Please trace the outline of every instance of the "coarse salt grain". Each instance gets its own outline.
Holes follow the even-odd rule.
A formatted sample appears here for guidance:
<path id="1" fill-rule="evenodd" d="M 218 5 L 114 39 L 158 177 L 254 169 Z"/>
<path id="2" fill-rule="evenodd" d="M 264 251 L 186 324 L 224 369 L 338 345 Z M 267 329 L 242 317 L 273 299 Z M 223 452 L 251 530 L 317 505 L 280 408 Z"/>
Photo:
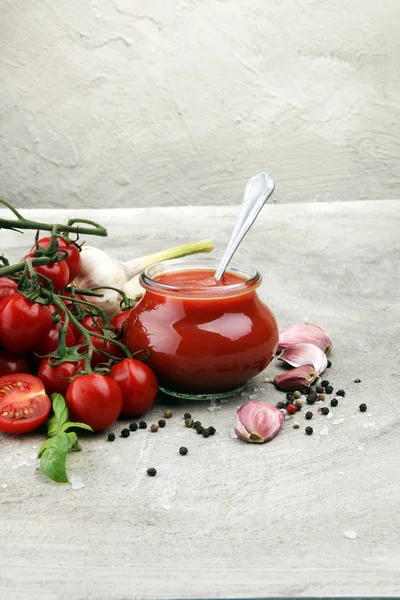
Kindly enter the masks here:
<path id="1" fill-rule="evenodd" d="M 320 435 L 321 435 L 325 436 L 329 434 L 329 430 L 327 426 L 324 426 L 320 431 Z"/>
<path id="2" fill-rule="evenodd" d="M 349 530 L 344 532 L 344 536 L 349 539 L 355 539 L 357 538 L 357 534 L 356 532 L 352 530 Z"/>

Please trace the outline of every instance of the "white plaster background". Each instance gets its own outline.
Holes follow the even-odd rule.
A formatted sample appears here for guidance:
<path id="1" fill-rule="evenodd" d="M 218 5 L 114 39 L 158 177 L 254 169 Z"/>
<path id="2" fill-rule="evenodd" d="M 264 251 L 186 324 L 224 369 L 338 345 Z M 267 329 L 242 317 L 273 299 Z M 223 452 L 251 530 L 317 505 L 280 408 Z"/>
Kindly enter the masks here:
<path id="1" fill-rule="evenodd" d="M 275 203 L 400 197 L 400 0 L 163 0 L 0 0 L 0 195 L 20 206 L 143 206 L 150 205 L 228 203 L 239 202 L 247 177 L 266 167 L 276 179 Z"/>

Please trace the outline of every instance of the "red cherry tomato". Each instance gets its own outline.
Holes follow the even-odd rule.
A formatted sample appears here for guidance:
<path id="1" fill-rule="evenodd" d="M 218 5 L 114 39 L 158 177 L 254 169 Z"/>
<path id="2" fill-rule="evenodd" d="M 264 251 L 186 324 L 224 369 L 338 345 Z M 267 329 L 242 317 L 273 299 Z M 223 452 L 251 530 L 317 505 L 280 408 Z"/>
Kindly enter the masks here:
<path id="1" fill-rule="evenodd" d="M 22 294 L 17 293 L 3 299 L 0 304 L 0 344 L 6 349 L 11 351 L 24 353 L 33 350 L 48 333 L 52 325 L 52 314 L 51 309 L 47 306 L 32 302 L 26 299 Z"/>
<path id="2" fill-rule="evenodd" d="M 77 422 L 83 422 L 91 426 L 95 432 L 105 429 L 113 424 L 120 414 L 123 403 L 122 393 L 117 383 L 110 377 L 98 374 L 86 374 L 75 379 L 68 387 L 65 397 L 71 420 Z"/>
<path id="3" fill-rule="evenodd" d="M 59 337 L 61 326 L 60 324 L 56 324 L 51 327 L 48 333 L 41 341 L 35 349 L 36 354 L 40 356 L 45 356 L 53 352 L 57 349 L 58 345 Z M 67 327 L 66 340 L 66 346 L 69 347 L 73 346 L 75 343 L 75 336 L 73 332 L 72 328 L 69 323 Z"/>
<path id="4" fill-rule="evenodd" d="M 102 318 L 98 316 L 86 315 L 80 322 L 83 327 L 89 331 L 94 331 L 97 333 L 103 334 L 101 328 L 103 324 Z"/>
<path id="5" fill-rule="evenodd" d="M 28 374 L 10 374 L 0 378 L 0 431 L 15 434 L 20 434 L 32 431 L 38 428 L 41 424 L 45 422 L 50 412 L 51 404 L 49 397 L 46 395 L 43 384 L 38 378 Z"/>
<path id="6" fill-rule="evenodd" d="M 158 389 L 158 385 L 156 377 L 152 370 L 145 364 L 133 358 L 127 358 L 116 364 L 110 369 L 110 375 L 118 384 L 122 392 L 124 400 L 121 415 L 125 417 L 135 417 L 143 414 L 149 410 L 155 401 Z"/>
<path id="7" fill-rule="evenodd" d="M 59 249 L 66 250 L 68 256 L 64 261 L 67 265 L 69 269 L 69 279 L 68 283 L 72 282 L 75 279 L 79 272 L 81 267 L 81 258 L 79 249 L 77 245 L 72 242 L 67 242 L 63 237 L 58 237 L 57 240 Z M 50 245 L 51 237 L 43 237 L 38 241 L 38 245 L 42 247 L 46 248 Z M 36 245 L 34 245 L 29 252 L 33 254 L 36 250 Z"/>
<path id="8" fill-rule="evenodd" d="M 50 395 L 57 392 L 64 395 L 69 385 L 69 379 L 74 376 L 80 371 L 84 369 L 84 361 L 74 362 L 64 362 L 56 366 L 49 364 L 47 357 L 41 360 L 38 372 L 38 376 L 43 383 L 47 393 Z"/>
<path id="9" fill-rule="evenodd" d="M 124 336 L 124 328 L 130 312 L 130 309 L 124 310 L 119 312 L 111 319 L 110 324 L 115 328 L 118 340 L 122 340 L 123 342 Z"/>
<path id="10" fill-rule="evenodd" d="M 18 282 L 12 279 L 5 276 L 4 277 L 0 277 L 0 301 L 4 298 L 14 293 L 16 293 L 18 284 Z"/>
<path id="11" fill-rule="evenodd" d="M 68 285 L 70 276 L 68 267 L 65 260 L 61 261 L 39 266 L 35 266 L 34 269 L 39 276 L 39 279 L 45 288 L 47 283 L 46 280 L 40 278 L 40 274 L 50 279 L 53 285 L 55 292 L 60 292 Z M 34 258 L 34 254 L 29 254 L 22 259 L 23 261 L 29 258 Z"/>
<path id="12" fill-rule="evenodd" d="M 18 373 L 30 373 L 32 369 L 30 362 L 27 355 L 10 352 L 6 350 L 0 349 L 0 377 L 11 374 Z"/>
<path id="13" fill-rule="evenodd" d="M 91 367 L 93 368 L 99 364 L 108 362 L 110 358 L 99 351 L 103 351 L 114 357 L 119 358 L 124 355 L 123 351 L 113 343 L 94 336 L 89 336 L 92 342 L 95 349 L 92 355 L 91 362 Z M 78 341 L 78 343 L 85 342 L 85 338 L 81 337 Z M 82 352 L 87 350 L 87 344 L 82 346 Z"/>

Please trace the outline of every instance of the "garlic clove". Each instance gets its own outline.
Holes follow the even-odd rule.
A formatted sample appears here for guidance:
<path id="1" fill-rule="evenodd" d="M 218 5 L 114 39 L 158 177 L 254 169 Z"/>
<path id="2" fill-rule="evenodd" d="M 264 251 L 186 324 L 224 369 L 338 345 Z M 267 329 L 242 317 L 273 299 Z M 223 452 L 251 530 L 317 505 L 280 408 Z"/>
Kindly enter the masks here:
<path id="1" fill-rule="evenodd" d="M 236 412 L 234 428 L 237 437 L 243 440 L 254 443 L 262 443 L 270 441 L 279 431 L 284 421 L 284 416 L 281 411 L 274 406 L 261 402 L 248 402 L 241 406 Z"/>
<path id="2" fill-rule="evenodd" d="M 280 390 L 287 391 L 296 391 L 308 386 L 316 379 L 318 375 L 312 363 L 307 365 L 303 365 L 285 372 L 278 374 L 272 381 Z"/>
<path id="3" fill-rule="evenodd" d="M 282 350 L 287 347 L 297 343 L 309 343 L 318 346 L 327 356 L 331 351 L 333 346 L 330 338 L 326 332 L 320 327 L 316 325 L 307 323 L 300 323 L 284 329 L 279 333 L 278 351 Z"/>
<path id="4" fill-rule="evenodd" d="M 316 345 L 308 343 L 297 343 L 283 349 L 282 353 L 279 355 L 278 359 L 285 362 L 293 367 L 298 367 L 311 364 L 313 365 L 316 372 L 319 376 L 327 367 L 327 358 L 325 353 Z"/>

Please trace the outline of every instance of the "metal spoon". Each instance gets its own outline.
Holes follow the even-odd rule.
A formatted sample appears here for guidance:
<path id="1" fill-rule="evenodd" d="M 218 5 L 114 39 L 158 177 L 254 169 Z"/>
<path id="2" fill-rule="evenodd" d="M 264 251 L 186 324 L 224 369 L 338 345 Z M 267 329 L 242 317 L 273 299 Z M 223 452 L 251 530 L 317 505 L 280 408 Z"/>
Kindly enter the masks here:
<path id="1" fill-rule="evenodd" d="M 228 265 L 242 240 L 254 222 L 257 216 L 267 200 L 273 193 L 275 186 L 274 179 L 266 172 L 262 172 L 248 180 L 245 190 L 243 202 L 227 247 L 214 276 L 217 281 L 221 280 Z"/>

